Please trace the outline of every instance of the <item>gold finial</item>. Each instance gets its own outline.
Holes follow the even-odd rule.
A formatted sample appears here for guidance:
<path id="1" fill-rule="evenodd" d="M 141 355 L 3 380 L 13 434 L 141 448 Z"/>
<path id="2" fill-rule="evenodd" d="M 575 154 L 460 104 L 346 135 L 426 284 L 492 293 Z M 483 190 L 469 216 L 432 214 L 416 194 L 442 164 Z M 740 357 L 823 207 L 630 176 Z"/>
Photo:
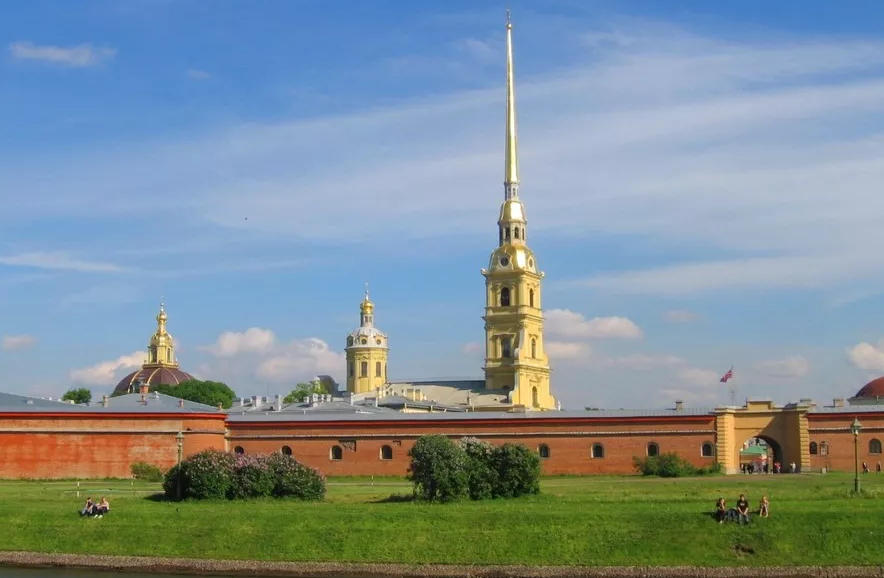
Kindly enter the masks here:
<path id="1" fill-rule="evenodd" d="M 506 67 L 506 83 L 507 87 L 506 102 L 506 132 L 505 155 L 505 185 L 507 185 L 507 197 L 512 196 L 509 185 L 515 185 L 519 183 L 518 166 L 517 137 L 515 107 L 512 38 L 512 24 L 509 10 L 507 10 L 506 43 L 507 58 Z"/>

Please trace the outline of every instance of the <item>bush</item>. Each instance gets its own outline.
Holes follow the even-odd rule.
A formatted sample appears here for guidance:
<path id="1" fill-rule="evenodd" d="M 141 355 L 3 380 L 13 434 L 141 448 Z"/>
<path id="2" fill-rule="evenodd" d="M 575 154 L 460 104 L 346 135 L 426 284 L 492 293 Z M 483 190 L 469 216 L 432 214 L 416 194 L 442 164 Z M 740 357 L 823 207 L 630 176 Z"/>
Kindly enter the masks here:
<path id="1" fill-rule="evenodd" d="M 267 460 L 274 477 L 275 484 L 271 494 L 276 497 L 291 497 L 304 500 L 323 500 L 326 493 L 326 478 L 321 473 L 298 462 L 293 457 L 280 454 L 271 454 Z"/>
<path id="2" fill-rule="evenodd" d="M 491 468 L 496 472 L 493 497 L 499 497 L 510 498 L 539 493 L 541 468 L 539 456 L 524 445 L 508 443 L 493 449 L 490 454 Z"/>
<path id="3" fill-rule="evenodd" d="M 154 482 L 159 482 L 164 480 L 164 475 L 161 469 L 157 466 L 144 462 L 139 461 L 130 465 L 130 471 L 134 478 L 145 481 Z"/>
<path id="4" fill-rule="evenodd" d="M 263 497 L 292 497 L 307 500 L 322 500 L 326 491 L 326 479 L 319 472 L 297 462 L 294 458 L 280 454 L 239 456 L 213 450 L 208 450 L 191 456 L 182 462 L 180 473 L 176 465 L 166 473 L 163 485 L 166 496 L 172 499 L 177 497 L 179 474 L 181 478 L 182 497 L 197 499 L 239 499 Z"/>
<path id="5" fill-rule="evenodd" d="M 276 481 L 274 473 L 269 466 L 267 457 L 259 455 L 237 455 L 235 459 L 231 486 L 228 495 L 230 499 L 254 498 L 271 496 L 276 485 Z"/>
<path id="6" fill-rule="evenodd" d="M 494 450 L 492 445 L 476 438 L 464 438 L 459 442 L 466 455 L 466 467 L 468 482 L 468 494 L 471 499 L 476 500 L 488 499 L 495 497 L 494 493 L 498 478 L 497 473 L 492 466 L 492 454 Z"/>
<path id="7" fill-rule="evenodd" d="M 458 499 L 466 495 L 469 484 L 469 476 L 467 470 L 467 457 L 464 449 L 443 435 L 426 435 L 419 438 L 408 453 L 411 460 L 407 477 L 414 485 L 415 494 L 425 500 L 446 502 Z"/>
<path id="8" fill-rule="evenodd" d="M 648 457 L 643 460 L 637 457 L 633 458 L 634 466 L 638 472 L 645 476 L 655 476 L 667 478 L 682 477 L 701 475 L 705 473 L 712 473 L 712 466 L 708 469 L 699 469 L 689 462 L 673 452 Z M 720 465 L 717 470 L 720 471 Z"/>

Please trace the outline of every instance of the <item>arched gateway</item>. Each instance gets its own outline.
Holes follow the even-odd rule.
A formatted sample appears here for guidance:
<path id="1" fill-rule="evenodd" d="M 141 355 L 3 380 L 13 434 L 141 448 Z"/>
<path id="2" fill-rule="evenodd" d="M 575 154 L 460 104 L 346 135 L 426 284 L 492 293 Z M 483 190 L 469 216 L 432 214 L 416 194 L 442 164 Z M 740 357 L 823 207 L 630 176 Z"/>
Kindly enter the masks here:
<path id="1" fill-rule="evenodd" d="M 775 406 L 772 401 L 748 401 L 744 407 L 720 407 L 715 410 L 716 416 L 717 457 L 726 473 L 732 474 L 740 472 L 740 456 L 747 440 L 762 439 L 770 449 L 771 458 L 783 464 L 783 472 L 789 471 L 789 464 L 795 462 L 797 471 L 810 470 L 810 456 L 808 448 L 807 412 L 812 408 L 809 403 L 788 404 L 782 407 Z"/>

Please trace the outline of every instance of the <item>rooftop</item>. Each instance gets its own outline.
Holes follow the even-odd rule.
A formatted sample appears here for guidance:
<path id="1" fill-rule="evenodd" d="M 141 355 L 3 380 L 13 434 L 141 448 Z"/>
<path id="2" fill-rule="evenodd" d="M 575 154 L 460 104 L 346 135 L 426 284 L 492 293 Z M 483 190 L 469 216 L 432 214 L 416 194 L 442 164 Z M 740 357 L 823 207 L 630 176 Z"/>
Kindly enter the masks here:
<path id="1" fill-rule="evenodd" d="M 102 398 L 87 405 L 80 405 L 54 400 L 43 399 L 36 397 L 0 393 L 0 412 L 42 412 L 53 413 L 57 412 L 84 413 L 219 413 L 217 408 L 157 393 L 151 393 L 144 396 L 140 394 L 130 394 L 114 397 Z"/>

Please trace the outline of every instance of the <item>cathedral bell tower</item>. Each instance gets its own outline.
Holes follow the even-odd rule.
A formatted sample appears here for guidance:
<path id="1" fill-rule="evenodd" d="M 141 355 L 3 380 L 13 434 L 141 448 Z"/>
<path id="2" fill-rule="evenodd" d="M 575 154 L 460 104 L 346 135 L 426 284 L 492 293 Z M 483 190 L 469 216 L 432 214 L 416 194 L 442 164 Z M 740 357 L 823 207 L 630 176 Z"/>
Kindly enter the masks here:
<path id="1" fill-rule="evenodd" d="M 365 393 L 374 391 L 384 386 L 387 381 L 388 337 L 374 326 L 374 305 L 369 298 L 368 287 L 360 307 L 360 326 L 348 335 L 345 348 L 347 365 L 347 392 L 352 393 Z"/>
<path id="2" fill-rule="evenodd" d="M 550 410 L 556 408 L 556 401 L 550 391 L 550 368 L 544 348 L 541 285 L 544 273 L 540 272 L 534 255 L 527 245 L 527 220 L 524 208 L 519 196 L 519 179 L 512 41 L 512 26 L 508 12 L 506 30 L 506 109 L 504 198 L 498 218 L 498 246 L 491 254 L 488 269 L 481 270 L 486 282 L 485 329 L 486 333 L 485 378 L 487 390 L 509 390 L 511 403 L 535 410 Z"/>

